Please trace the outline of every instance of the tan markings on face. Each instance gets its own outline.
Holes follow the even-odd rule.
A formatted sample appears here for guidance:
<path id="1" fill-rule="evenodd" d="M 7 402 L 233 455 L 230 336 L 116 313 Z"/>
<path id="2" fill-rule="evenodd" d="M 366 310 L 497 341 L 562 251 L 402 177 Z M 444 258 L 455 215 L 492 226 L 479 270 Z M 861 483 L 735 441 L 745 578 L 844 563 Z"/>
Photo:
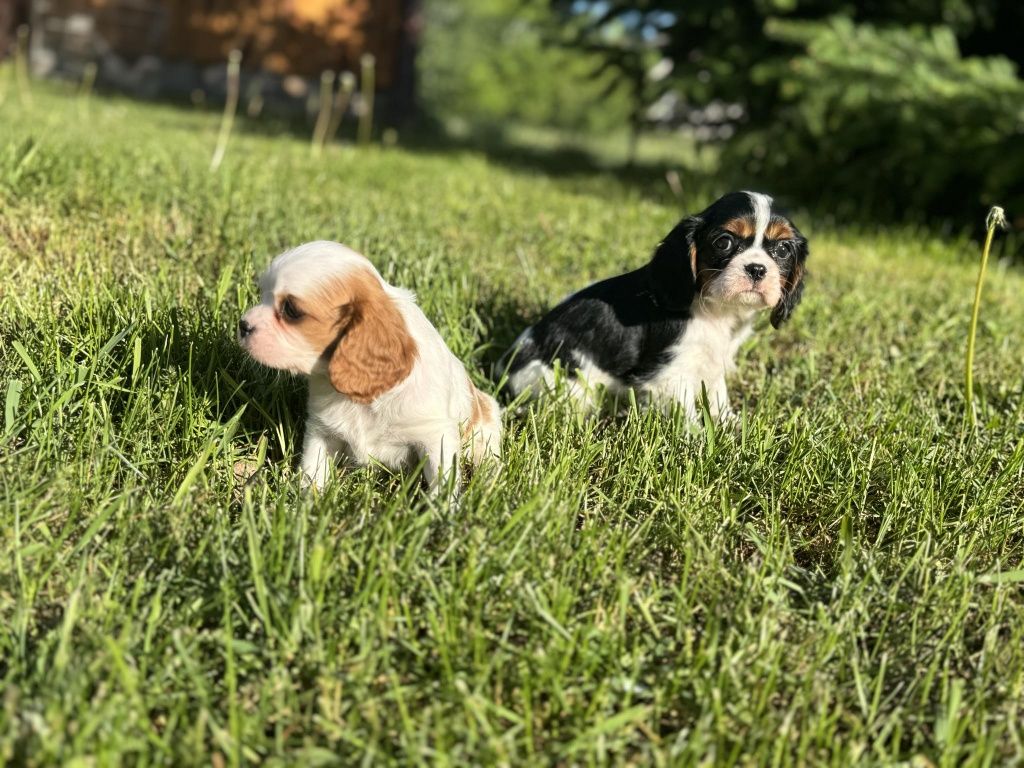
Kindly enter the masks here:
<path id="1" fill-rule="evenodd" d="M 696 281 L 697 278 L 698 271 L 697 268 L 697 249 L 695 244 L 691 244 L 689 251 L 691 270 L 693 276 Z"/>
<path id="2" fill-rule="evenodd" d="M 749 217 L 732 218 L 724 224 L 722 228 L 727 231 L 741 238 L 751 238 L 755 236 L 755 225 L 753 219 Z"/>
<path id="3" fill-rule="evenodd" d="M 417 353 L 416 345 L 400 312 L 372 272 L 360 269 L 328 283 L 313 296 L 305 297 L 296 305 L 305 313 L 300 320 L 291 324 L 314 348 L 323 349 L 328 358 L 328 374 L 335 389 L 358 403 L 369 403 L 404 380 L 411 372 Z"/>
<path id="4" fill-rule="evenodd" d="M 492 405 L 490 399 L 470 383 L 469 385 L 472 392 L 472 409 L 470 418 L 463 428 L 463 439 L 468 439 L 486 423 L 490 422 L 494 417 Z"/>
<path id="5" fill-rule="evenodd" d="M 347 328 L 354 310 L 353 300 L 355 296 L 348 284 L 348 279 L 337 278 L 328 281 L 314 293 L 302 298 L 290 295 L 276 297 L 275 304 L 280 322 L 287 327 L 304 338 L 311 348 L 325 351 L 337 341 L 341 333 Z M 290 319 L 285 310 L 286 300 L 301 314 L 297 319 Z"/>
<path id="6" fill-rule="evenodd" d="M 796 236 L 791 227 L 785 220 L 779 219 L 775 219 L 769 223 L 766 229 L 764 237 L 768 240 L 785 240 L 792 239 Z"/>

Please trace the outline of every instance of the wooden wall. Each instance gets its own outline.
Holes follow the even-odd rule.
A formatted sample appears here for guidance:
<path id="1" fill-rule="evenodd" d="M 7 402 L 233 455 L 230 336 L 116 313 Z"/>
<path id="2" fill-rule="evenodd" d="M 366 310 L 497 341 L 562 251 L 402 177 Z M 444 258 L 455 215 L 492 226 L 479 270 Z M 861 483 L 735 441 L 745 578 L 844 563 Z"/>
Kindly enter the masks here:
<path id="1" fill-rule="evenodd" d="M 277 74 L 294 74 L 312 78 L 325 69 L 358 71 L 360 55 L 369 51 L 377 57 L 377 81 L 383 89 L 393 84 L 402 37 L 402 0 L 35 0 L 34 9 L 41 18 L 69 18 L 75 16 L 91 19 L 90 35 L 129 61 L 145 55 L 155 55 L 167 61 L 189 61 L 201 65 L 223 62 L 233 47 L 243 50 L 243 67 L 248 70 L 259 69 Z"/>
<path id="2" fill-rule="evenodd" d="M 0 0 L 0 60 L 14 53 L 17 38 L 16 32 L 19 25 L 27 23 L 29 19 L 29 0 Z"/>

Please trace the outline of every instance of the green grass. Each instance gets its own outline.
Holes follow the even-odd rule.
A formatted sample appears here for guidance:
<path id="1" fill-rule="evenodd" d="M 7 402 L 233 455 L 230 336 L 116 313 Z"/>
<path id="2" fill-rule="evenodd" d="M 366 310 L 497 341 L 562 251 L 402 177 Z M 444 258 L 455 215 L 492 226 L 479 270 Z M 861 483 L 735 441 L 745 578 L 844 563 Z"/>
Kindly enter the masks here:
<path id="1" fill-rule="evenodd" d="M 416 290 L 427 313 L 476 381 L 523 325 L 571 288 L 640 263 L 682 212 L 662 180 L 622 182 L 609 172 L 551 177 L 490 161 L 482 154 L 344 149 L 311 160 L 307 137 L 264 137 L 237 126 L 220 173 L 208 173 L 218 116 L 96 97 L 85 115 L 55 88 L 36 86 L 32 105 L 23 107 L 10 89 L 0 107 L 0 620 L 0 763 L 33 765 L 434 763 L 443 764 L 992 764 L 1024 761 L 1024 303 L 1024 274 L 995 264 L 986 288 L 976 365 L 979 429 L 963 430 L 962 361 L 977 255 L 976 245 L 910 229 L 838 228 L 807 212 L 796 217 L 812 240 L 811 277 L 802 307 L 779 333 L 765 327 L 745 349 L 730 390 L 742 429 L 701 432 L 655 412 L 583 419 L 557 399 L 506 419 L 505 464 L 499 479 L 472 478 L 458 510 L 426 499 L 413 478 L 374 467 L 345 474 L 320 498 L 301 491 L 294 469 L 301 438 L 303 383 L 249 364 L 233 342 L 234 323 L 255 296 L 254 275 L 281 249 L 314 238 L 336 238 L 370 255 L 390 281 Z M 685 209 L 698 209 L 724 188 L 684 172 Z"/>

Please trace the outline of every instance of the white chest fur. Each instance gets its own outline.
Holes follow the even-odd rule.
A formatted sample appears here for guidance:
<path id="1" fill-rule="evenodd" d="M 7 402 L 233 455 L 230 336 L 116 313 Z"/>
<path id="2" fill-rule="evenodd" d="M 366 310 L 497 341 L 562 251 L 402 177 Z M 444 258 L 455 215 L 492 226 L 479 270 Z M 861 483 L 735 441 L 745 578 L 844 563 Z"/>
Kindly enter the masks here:
<path id="1" fill-rule="evenodd" d="M 753 312 L 741 314 L 698 311 L 687 324 L 681 337 L 669 351 L 669 362 L 647 383 L 647 387 L 657 400 L 674 400 L 680 403 L 691 417 L 695 417 L 697 412 L 696 404 L 701 395 L 702 389 L 706 389 L 711 415 L 720 416 L 729 414 L 728 396 L 725 378 L 735 367 L 735 357 L 740 346 L 751 334 Z"/>
<path id="2" fill-rule="evenodd" d="M 362 404 L 338 395 L 323 377 L 315 377 L 310 380 L 309 415 L 310 426 L 324 435 L 341 443 L 341 450 L 358 464 L 365 464 L 371 457 L 395 469 L 407 461 L 409 452 L 408 441 L 394 412 L 394 408 L 387 405 L 388 396 L 379 399 L 372 404 Z"/>

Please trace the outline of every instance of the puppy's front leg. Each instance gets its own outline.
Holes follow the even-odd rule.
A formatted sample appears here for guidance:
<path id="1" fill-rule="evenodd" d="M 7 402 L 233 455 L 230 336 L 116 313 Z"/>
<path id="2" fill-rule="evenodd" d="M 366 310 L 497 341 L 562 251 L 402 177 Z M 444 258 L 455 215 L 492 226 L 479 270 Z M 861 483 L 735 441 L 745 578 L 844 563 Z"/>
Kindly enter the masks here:
<path id="1" fill-rule="evenodd" d="M 424 446 L 424 454 L 425 460 L 423 472 L 424 477 L 431 487 L 432 494 L 437 495 L 450 481 L 452 485 L 452 499 L 458 496 L 460 480 L 460 473 L 458 465 L 458 460 L 461 447 L 460 433 L 457 428 L 453 430 L 446 430 L 437 441 Z"/>
<path id="2" fill-rule="evenodd" d="M 725 425 L 732 423 L 735 419 L 735 415 L 730 405 L 729 400 L 727 387 L 724 376 L 712 384 L 705 385 L 707 393 L 710 413 L 712 417 L 717 423 Z"/>
<path id="3" fill-rule="evenodd" d="M 660 410 L 664 415 L 669 416 L 677 408 L 681 411 L 686 421 L 693 423 L 699 423 L 699 406 L 700 388 L 695 394 L 692 382 L 683 378 L 679 378 L 666 385 L 662 385 L 651 390 L 649 402 Z"/>
<path id="4" fill-rule="evenodd" d="M 302 480 L 303 487 L 313 487 L 321 490 L 329 479 L 336 462 L 338 453 L 341 449 L 341 441 L 323 431 L 314 424 L 307 423 L 306 433 L 304 439 L 302 456 L 301 460 Z"/>

